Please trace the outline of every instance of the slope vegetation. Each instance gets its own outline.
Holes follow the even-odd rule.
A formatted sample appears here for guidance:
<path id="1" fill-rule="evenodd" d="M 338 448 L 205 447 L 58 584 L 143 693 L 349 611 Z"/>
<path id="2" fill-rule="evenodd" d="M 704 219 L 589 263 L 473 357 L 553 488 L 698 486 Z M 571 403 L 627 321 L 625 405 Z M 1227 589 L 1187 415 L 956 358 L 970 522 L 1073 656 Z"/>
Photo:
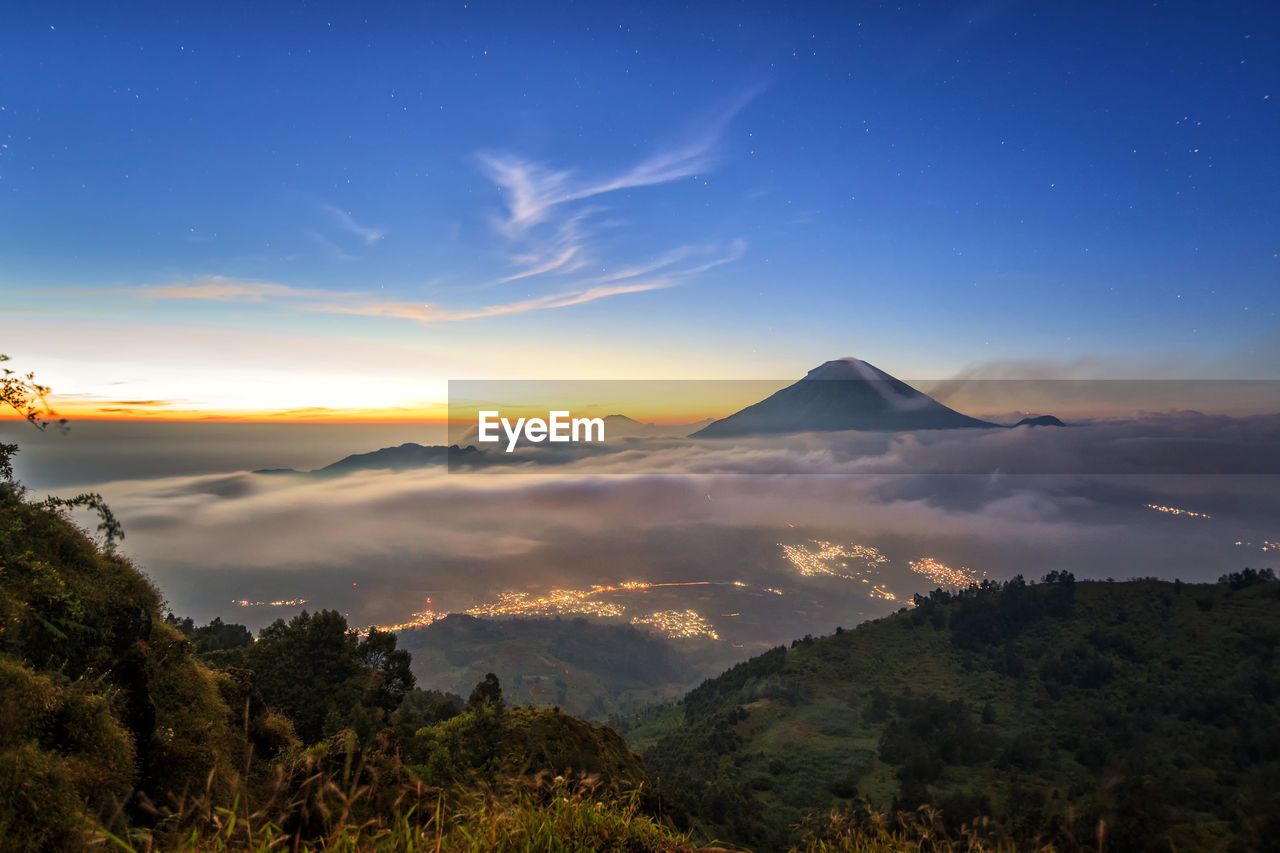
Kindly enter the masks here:
<path id="1" fill-rule="evenodd" d="M 197 789 L 228 797 L 243 780 L 243 768 L 252 747 L 261 755 L 272 755 L 291 737 L 287 722 L 261 712 L 251 717 L 246 710 L 247 686 L 232 674 L 209 669 L 192 656 L 189 641 L 159 618 L 160 595 L 127 561 L 102 551 L 58 511 L 26 501 L 19 486 L 0 482 L 0 833 L 19 849 L 71 849 L 96 816 L 162 809 L 170 792 Z"/>
<path id="2" fill-rule="evenodd" d="M 687 810 L 682 820 L 699 831 L 766 849 L 783 849 L 795 840 L 792 827 L 807 814 L 860 803 L 905 812 L 930 803 L 953 831 L 988 815 L 1004 837 L 1074 848 L 1144 849 L 1260 849 L 1276 836 L 1280 783 L 1280 585 L 1269 572 L 1245 571 L 1212 586 L 1143 581 L 1079 583 L 1055 572 L 1042 584 L 989 584 L 955 595 L 938 592 L 896 615 L 821 639 L 806 638 L 743 663 L 689 693 L 681 705 L 640 722 L 630 734 L 667 796 Z"/>

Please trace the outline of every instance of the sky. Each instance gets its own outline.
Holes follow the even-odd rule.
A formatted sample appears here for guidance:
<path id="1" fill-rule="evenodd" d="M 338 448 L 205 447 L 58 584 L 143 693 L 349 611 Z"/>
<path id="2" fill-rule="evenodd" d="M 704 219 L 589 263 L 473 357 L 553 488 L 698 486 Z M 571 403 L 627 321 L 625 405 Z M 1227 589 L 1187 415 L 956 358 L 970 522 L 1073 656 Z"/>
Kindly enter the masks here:
<path id="1" fill-rule="evenodd" d="M 407 420 L 439 417 L 448 379 L 794 379 L 826 359 L 855 355 L 904 378 L 985 375 L 1276 378 L 1280 264 L 1280 11 L 1271 3 L 1204 3 L 632 4 L 229 4 L 31 4 L 8 11 L 0 40 L 0 313 L 6 326 L 1 349 L 57 390 L 59 408 L 75 416 Z"/>

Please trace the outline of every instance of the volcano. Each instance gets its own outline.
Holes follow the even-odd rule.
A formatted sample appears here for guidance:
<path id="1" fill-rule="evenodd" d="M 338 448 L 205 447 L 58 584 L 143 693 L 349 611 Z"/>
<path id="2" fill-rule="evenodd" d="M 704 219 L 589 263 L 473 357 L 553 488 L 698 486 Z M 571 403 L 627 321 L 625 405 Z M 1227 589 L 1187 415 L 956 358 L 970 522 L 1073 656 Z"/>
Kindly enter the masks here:
<path id="1" fill-rule="evenodd" d="M 694 433 L 691 437 L 712 438 L 822 431 L 856 430 L 886 432 L 967 428 L 994 428 L 998 425 L 961 414 L 864 361 L 849 357 L 826 362 L 810 371 L 799 381 L 748 407 L 717 421 Z"/>

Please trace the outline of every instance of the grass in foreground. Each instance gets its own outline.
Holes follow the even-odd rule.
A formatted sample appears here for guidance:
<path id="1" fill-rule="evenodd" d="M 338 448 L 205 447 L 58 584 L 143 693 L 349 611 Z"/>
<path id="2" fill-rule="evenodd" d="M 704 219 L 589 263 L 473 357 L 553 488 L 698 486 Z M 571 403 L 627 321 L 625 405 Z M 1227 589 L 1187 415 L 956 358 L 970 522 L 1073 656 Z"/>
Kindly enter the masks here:
<path id="1" fill-rule="evenodd" d="M 601 797 L 591 784 L 544 777 L 533 783 L 449 793 L 420 786 L 406 786 L 395 809 L 360 821 L 350 819 L 370 792 L 359 786 L 348 791 L 328 790 L 332 806 L 344 809 L 346 814 L 328 816 L 335 827 L 323 836 L 303 841 L 303 834 L 272 821 L 266 809 L 247 815 L 234 808 L 213 808 L 196 824 L 190 814 L 182 822 L 184 829 L 166 833 L 163 827 L 129 834 L 129 839 L 102 832 L 100 840 L 106 848 L 126 853 L 232 851 L 335 851 L 339 853 L 409 853 L 413 851 L 584 851 L 625 851 L 629 853 L 688 853 L 695 845 L 641 812 L 638 794 Z"/>

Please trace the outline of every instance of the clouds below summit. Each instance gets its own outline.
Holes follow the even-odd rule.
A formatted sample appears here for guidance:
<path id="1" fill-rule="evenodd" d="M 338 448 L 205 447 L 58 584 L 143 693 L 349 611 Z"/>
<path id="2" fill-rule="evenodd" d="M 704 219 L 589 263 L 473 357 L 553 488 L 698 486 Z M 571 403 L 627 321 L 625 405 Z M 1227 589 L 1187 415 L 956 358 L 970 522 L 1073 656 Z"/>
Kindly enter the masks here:
<path id="1" fill-rule="evenodd" d="M 215 614 L 250 622 L 268 616 L 229 608 L 230 599 L 309 598 L 314 606 L 338 606 L 357 622 L 396 621 L 423 607 L 462 610 L 508 589 L 536 591 L 637 579 L 655 582 L 712 581 L 782 589 L 787 595 L 762 599 L 758 629 L 788 636 L 815 618 L 813 607 L 824 604 L 823 619 L 852 624 L 857 614 L 898 604 L 868 601 L 866 586 L 843 580 L 799 577 L 777 547 L 820 539 L 878 547 L 890 558 L 881 580 L 901 599 L 929 587 L 907 564 L 925 556 L 999 577 L 1067 569 L 1082 577 L 1162 576 L 1204 581 L 1269 558 L 1253 544 L 1278 537 L 1270 525 L 1279 510 L 1275 476 L 1124 473 L 1095 465 L 1136 436 L 1191 438 L 1189 424 L 1170 418 L 1089 428 L 877 437 L 851 434 L 799 436 L 782 447 L 753 443 L 657 441 L 531 474 L 444 471 L 362 472 L 336 478 L 276 477 L 243 472 L 97 483 L 127 528 L 126 550 L 153 576 L 177 609 L 203 619 Z M 1251 447 L 1258 460 L 1274 459 L 1279 442 L 1273 418 L 1193 422 L 1211 429 L 1207 449 Z M 1063 474 L 946 474 L 947 467 L 987 465 L 1001 453 L 1009 460 L 1049 459 Z M 1209 519 L 1154 511 L 1147 504 L 1190 508 Z M 714 598 L 699 606 L 719 613 Z M 850 452 L 860 439 L 867 454 Z"/>

